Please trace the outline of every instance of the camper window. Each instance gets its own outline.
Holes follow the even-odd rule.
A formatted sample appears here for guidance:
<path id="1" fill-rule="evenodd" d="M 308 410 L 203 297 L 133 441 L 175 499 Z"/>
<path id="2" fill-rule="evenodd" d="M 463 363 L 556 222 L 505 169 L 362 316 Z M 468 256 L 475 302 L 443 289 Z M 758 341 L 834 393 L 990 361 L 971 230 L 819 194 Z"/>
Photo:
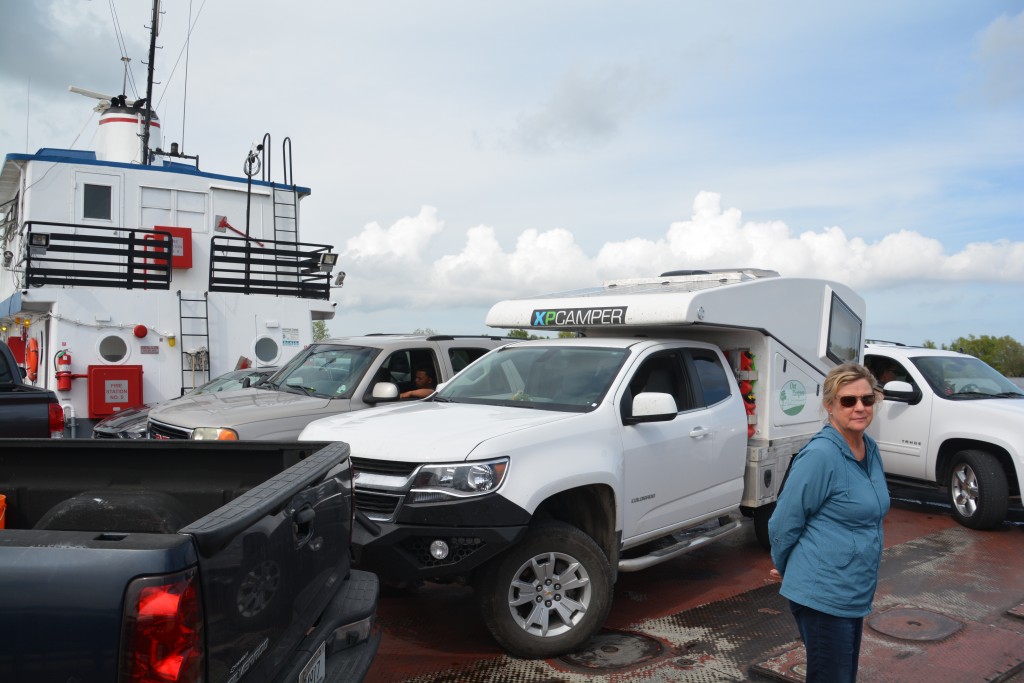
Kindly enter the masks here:
<path id="1" fill-rule="evenodd" d="M 825 353 L 827 357 L 837 363 L 851 362 L 859 359 L 862 341 L 862 328 L 863 324 L 860 318 L 855 315 L 852 309 L 833 292 L 831 299 L 831 306 L 827 341 Z"/>

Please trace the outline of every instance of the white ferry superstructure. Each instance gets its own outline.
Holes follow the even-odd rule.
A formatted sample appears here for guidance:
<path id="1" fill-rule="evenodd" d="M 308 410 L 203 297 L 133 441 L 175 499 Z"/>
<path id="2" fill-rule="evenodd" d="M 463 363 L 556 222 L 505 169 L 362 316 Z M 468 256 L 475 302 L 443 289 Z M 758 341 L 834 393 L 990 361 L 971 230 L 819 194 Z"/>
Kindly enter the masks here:
<path id="1" fill-rule="evenodd" d="M 149 155 L 143 149 L 146 110 L 120 97 L 103 104 L 95 151 L 42 148 L 33 154 L 7 154 L 0 176 L 0 333 L 26 368 L 30 383 L 56 390 L 67 416 L 66 437 L 88 437 L 93 423 L 122 409 L 176 397 L 216 375 L 239 367 L 281 364 L 312 341 L 314 322 L 332 319 L 337 305 L 329 300 L 332 286 L 339 286 L 345 275 L 332 272 L 336 257 L 330 245 L 299 242 L 299 204 L 311 191 L 292 182 L 290 139 L 280 146 L 283 182 L 270 179 L 270 138 L 239 159 L 244 176 L 221 175 L 200 170 L 198 158 L 160 149 L 159 120 L 150 112 Z"/>

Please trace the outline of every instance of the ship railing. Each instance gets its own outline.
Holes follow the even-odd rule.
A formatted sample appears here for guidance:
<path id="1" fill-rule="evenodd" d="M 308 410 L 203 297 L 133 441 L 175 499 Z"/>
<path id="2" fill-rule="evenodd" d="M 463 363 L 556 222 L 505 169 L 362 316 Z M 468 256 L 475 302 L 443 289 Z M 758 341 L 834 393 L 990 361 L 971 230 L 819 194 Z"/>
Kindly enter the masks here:
<path id="1" fill-rule="evenodd" d="M 27 221 L 24 245 L 25 281 L 31 287 L 54 286 L 79 286 L 136 289 L 166 290 L 170 288 L 173 239 L 169 232 L 156 230 L 114 228 L 55 222 Z"/>
<path id="2" fill-rule="evenodd" d="M 336 258 L 330 245 L 299 243 L 294 241 L 262 239 L 258 242 L 251 239 L 215 236 L 211 240 L 211 256 L 209 276 L 209 291 L 249 294 L 263 294 L 329 300 L 331 271 Z"/>

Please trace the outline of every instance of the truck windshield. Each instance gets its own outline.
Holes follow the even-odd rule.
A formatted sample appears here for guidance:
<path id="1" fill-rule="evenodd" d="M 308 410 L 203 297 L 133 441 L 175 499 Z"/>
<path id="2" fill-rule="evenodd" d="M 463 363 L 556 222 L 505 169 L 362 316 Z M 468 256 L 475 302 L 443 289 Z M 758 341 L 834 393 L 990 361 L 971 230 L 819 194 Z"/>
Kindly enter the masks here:
<path id="1" fill-rule="evenodd" d="M 966 400 L 984 398 L 1024 398 L 1024 391 L 997 371 L 979 359 L 967 356 L 923 356 L 910 359 L 921 372 L 935 393 L 944 398 L 954 400 Z"/>
<path id="2" fill-rule="evenodd" d="M 379 349 L 354 346 L 332 345 L 316 345 L 297 355 L 270 380 L 260 387 L 288 391 L 314 396 L 332 398 L 349 398 L 374 358 L 380 351 Z"/>
<path id="3" fill-rule="evenodd" d="M 489 354 L 467 368 L 435 395 L 438 400 L 454 402 L 509 406 L 569 412 L 584 412 L 594 409 L 602 400 L 628 353 L 625 349 L 591 347 L 587 348 L 533 345 L 514 345 Z"/>

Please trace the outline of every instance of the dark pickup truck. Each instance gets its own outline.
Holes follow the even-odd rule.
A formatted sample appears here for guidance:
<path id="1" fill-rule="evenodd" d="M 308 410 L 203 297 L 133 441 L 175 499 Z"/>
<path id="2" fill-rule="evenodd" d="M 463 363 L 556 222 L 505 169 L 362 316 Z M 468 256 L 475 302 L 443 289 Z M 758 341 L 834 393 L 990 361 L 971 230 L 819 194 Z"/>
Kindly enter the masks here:
<path id="1" fill-rule="evenodd" d="M 24 382 L 24 370 L 18 365 L 12 352 L 5 342 L 0 341 L 0 437 L 25 438 L 63 438 L 64 422 L 64 413 L 54 392 L 40 387 L 35 387 Z"/>
<path id="2" fill-rule="evenodd" d="M 320 683 L 362 680 L 379 645 L 379 632 L 374 623 L 378 591 L 376 575 L 350 568 L 350 537 L 354 516 L 351 463 L 347 443 L 247 443 L 0 439 L 0 493 L 7 497 L 6 528 L 0 532 L 0 681 L 44 683 L 143 683 Z"/>

